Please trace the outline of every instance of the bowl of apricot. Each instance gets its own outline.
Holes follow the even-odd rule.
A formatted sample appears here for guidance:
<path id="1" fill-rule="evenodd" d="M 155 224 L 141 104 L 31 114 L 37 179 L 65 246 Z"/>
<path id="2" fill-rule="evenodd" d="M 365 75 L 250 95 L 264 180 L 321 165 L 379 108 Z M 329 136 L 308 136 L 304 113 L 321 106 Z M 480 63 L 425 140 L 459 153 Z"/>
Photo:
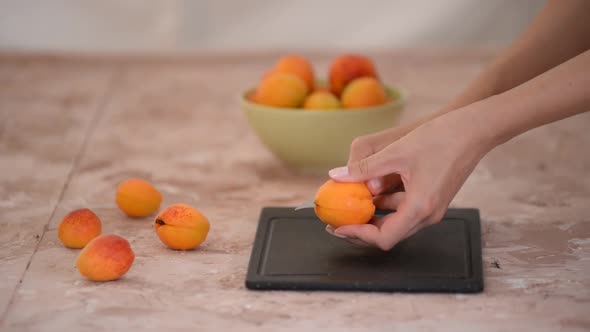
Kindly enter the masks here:
<path id="1" fill-rule="evenodd" d="M 379 78 L 373 62 L 369 58 L 358 55 L 341 55 L 331 62 L 327 83 L 317 80 L 310 62 L 304 57 L 297 55 L 286 55 L 279 59 L 271 69 L 265 73 L 257 86 L 250 89 L 241 95 L 241 105 L 252 128 L 263 144 L 279 159 L 295 170 L 304 173 L 319 173 L 345 164 L 348 158 L 350 146 L 354 138 L 390 128 L 398 123 L 405 103 L 405 92 L 396 86 L 384 84 Z"/>

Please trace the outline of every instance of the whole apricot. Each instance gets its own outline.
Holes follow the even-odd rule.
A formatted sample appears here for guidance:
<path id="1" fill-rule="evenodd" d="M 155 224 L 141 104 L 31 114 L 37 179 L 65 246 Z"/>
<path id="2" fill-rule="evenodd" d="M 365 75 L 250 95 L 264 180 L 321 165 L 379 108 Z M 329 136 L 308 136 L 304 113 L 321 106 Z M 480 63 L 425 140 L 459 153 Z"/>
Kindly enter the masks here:
<path id="1" fill-rule="evenodd" d="M 62 220 L 58 229 L 58 236 L 60 240 L 66 247 L 78 249 L 83 247 L 94 238 L 101 234 L 101 222 L 98 216 L 92 211 L 89 209 L 86 208 L 75 210 L 67 214 Z"/>
<path id="2" fill-rule="evenodd" d="M 334 59 L 330 66 L 329 73 L 330 88 L 335 95 L 340 96 L 346 85 L 353 80 L 360 77 L 372 77 L 377 78 L 377 72 L 373 63 L 370 59 L 364 56 L 360 55 L 346 54 L 348 55 L 342 55 Z"/>
<path id="3" fill-rule="evenodd" d="M 297 107 L 301 106 L 308 92 L 308 89 L 304 81 L 300 78 L 291 74 L 276 72 L 270 72 L 263 77 L 255 93 L 255 99 L 257 103 L 271 106 L 282 107 Z"/>
<path id="4" fill-rule="evenodd" d="M 351 183 L 337 182 L 329 180 L 321 186 L 316 194 L 314 201 L 315 205 L 315 212 L 319 219 L 335 228 L 342 226 L 356 224 L 364 224 L 370 221 L 374 214 L 375 208 L 371 194 L 365 183 Z"/>
<path id="5" fill-rule="evenodd" d="M 315 91 L 306 98 L 303 105 L 303 108 L 312 110 L 317 109 L 327 110 L 330 109 L 337 109 L 341 107 L 339 99 L 334 95 L 330 92 L 326 91 Z"/>
<path id="6" fill-rule="evenodd" d="M 302 79 L 305 83 L 308 89 L 308 91 L 312 91 L 314 89 L 315 77 L 313 67 L 311 63 L 305 57 L 298 55 L 286 55 L 281 57 L 274 66 L 272 70 L 276 72 L 292 74 Z"/>
<path id="7" fill-rule="evenodd" d="M 80 273 L 85 277 L 94 281 L 108 281 L 117 279 L 124 275 L 130 268 L 134 260 L 135 256 L 127 240 L 117 235 L 111 234 L 98 236 L 88 243 L 80 253 L 77 260 L 76 265 Z"/>
<path id="8" fill-rule="evenodd" d="M 182 250 L 189 250 L 194 248 L 204 242 L 208 234 L 210 228 L 210 224 L 206 217 L 197 210 L 185 204 L 173 204 L 168 207 L 159 213 L 154 222 L 154 228 L 158 236 L 163 243 L 171 249 Z"/>
<path id="9" fill-rule="evenodd" d="M 162 201 L 162 196 L 158 190 L 148 182 L 142 179 L 133 178 L 123 181 L 118 185 L 116 197 L 116 202 L 119 208 L 130 217 L 145 217 L 154 214 L 159 208 Z"/>
<path id="10" fill-rule="evenodd" d="M 377 79 L 370 77 L 362 77 L 354 80 L 347 85 L 343 91 L 341 97 L 342 106 L 345 108 L 354 108 L 376 106 L 384 103 L 388 100 L 386 91 Z"/>

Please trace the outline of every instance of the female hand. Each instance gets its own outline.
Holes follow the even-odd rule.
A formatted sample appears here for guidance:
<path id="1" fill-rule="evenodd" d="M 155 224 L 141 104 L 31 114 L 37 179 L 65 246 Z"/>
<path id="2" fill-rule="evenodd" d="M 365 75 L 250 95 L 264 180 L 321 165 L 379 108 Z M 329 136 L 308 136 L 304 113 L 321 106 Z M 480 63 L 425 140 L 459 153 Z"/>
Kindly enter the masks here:
<path id="1" fill-rule="evenodd" d="M 440 221 L 453 198 L 481 158 L 494 147 L 530 129 L 590 110 L 590 95 L 587 88 L 590 84 L 590 41 L 587 37 L 590 25 L 590 1 L 559 1 L 555 0 L 550 2 L 525 33 L 459 96 L 445 108 L 425 120 L 404 128 L 387 130 L 378 134 L 360 138 L 353 143 L 347 167 L 333 169 L 329 174 L 335 181 L 366 181 L 379 209 L 394 209 L 398 211 L 364 225 L 351 225 L 327 230 L 334 235 L 347 238 L 351 242 L 376 246 L 387 251 L 397 243 L 427 226 Z M 543 52 L 549 45 L 560 52 Z"/>
<path id="2" fill-rule="evenodd" d="M 374 135 L 358 138 L 352 145 L 348 166 L 330 170 L 330 177 L 336 181 L 345 182 L 355 182 L 366 181 L 369 189 L 375 197 L 374 201 L 378 209 L 397 210 L 381 218 L 372 220 L 370 224 L 342 226 L 336 229 L 328 227 L 327 231 L 336 236 L 347 239 L 354 243 L 375 246 L 383 250 L 389 250 L 399 242 L 420 230 L 441 220 L 451 201 L 479 161 L 493 147 L 486 135 L 485 123 L 479 123 L 475 114 L 478 108 L 487 107 L 481 102 L 440 116 L 419 126 L 407 134 L 406 129 L 390 130 Z"/>

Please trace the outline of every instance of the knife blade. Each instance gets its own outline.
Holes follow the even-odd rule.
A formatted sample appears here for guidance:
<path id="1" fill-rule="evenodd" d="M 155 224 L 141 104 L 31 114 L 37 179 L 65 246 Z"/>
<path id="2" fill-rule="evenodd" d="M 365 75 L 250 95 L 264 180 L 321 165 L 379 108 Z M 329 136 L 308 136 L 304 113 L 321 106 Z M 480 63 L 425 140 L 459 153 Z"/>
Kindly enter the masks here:
<path id="1" fill-rule="evenodd" d="M 313 199 L 304 202 L 295 208 L 294 209 L 295 211 L 308 208 L 314 208 L 315 206 L 314 200 Z"/>

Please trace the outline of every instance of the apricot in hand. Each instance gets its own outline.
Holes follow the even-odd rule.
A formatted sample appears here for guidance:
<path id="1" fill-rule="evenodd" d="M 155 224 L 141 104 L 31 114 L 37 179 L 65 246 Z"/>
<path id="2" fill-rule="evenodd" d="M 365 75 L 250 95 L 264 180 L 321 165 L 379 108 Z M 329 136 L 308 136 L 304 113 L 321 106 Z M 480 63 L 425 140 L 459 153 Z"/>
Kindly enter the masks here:
<path id="1" fill-rule="evenodd" d="M 197 210 L 185 204 L 174 204 L 161 211 L 154 222 L 154 228 L 158 236 L 163 243 L 171 249 L 182 250 L 189 250 L 198 246 L 205 241 L 210 228 L 210 224 L 206 217 Z"/>
<path id="2" fill-rule="evenodd" d="M 129 269 L 134 261 L 135 255 L 127 240 L 117 235 L 110 234 L 97 237 L 88 243 L 80 253 L 77 260 L 76 265 L 80 273 L 89 280 L 98 281 L 108 281 L 117 279 L 124 275 Z"/>
<path id="3" fill-rule="evenodd" d="M 319 219 L 335 228 L 346 225 L 361 224 L 365 224 L 369 222 L 373 216 L 375 211 L 375 206 L 373 202 L 372 195 L 364 182 L 352 183 L 336 182 L 330 179 L 320 187 L 314 199 L 315 207 L 315 212 Z"/>
<path id="4" fill-rule="evenodd" d="M 86 208 L 73 211 L 66 215 L 61 222 L 58 229 L 58 236 L 60 240 L 66 247 L 78 249 L 83 247 L 94 238 L 101 234 L 101 222 L 98 216 L 94 212 Z"/>
<path id="5" fill-rule="evenodd" d="M 124 181 L 120 183 L 117 189 L 116 202 L 119 208 L 130 217 L 145 217 L 154 214 L 159 208 L 162 201 L 162 194 L 148 182 L 142 179 L 133 178 Z"/>

